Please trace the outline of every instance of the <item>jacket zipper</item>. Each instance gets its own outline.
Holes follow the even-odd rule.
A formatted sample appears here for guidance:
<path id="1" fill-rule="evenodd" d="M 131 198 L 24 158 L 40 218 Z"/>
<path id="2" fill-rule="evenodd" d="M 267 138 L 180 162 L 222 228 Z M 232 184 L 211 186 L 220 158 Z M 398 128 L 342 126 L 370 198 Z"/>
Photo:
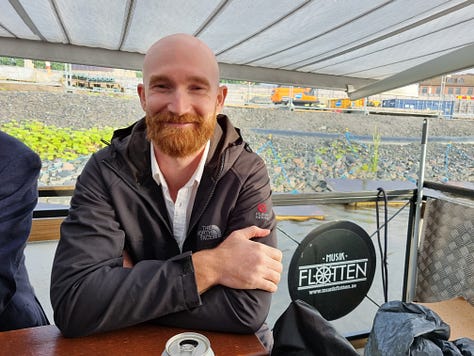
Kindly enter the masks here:
<path id="1" fill-rule="evenodd" d="M 212 187 L 212 189 L 205 204 L 204 205 L 203 209 L 200 209 L 200 214 L 196 217 L 195 221 L 199 221 L 200 218 L 206 209 L 210 202 L 213 197 L 217 183 L 224 169 L 225 162 L 226 160 L 225 158 L 227 154 L 228 150 L 228 147 L 224 152 L 224 153 L 220 161 L 220 163 L 217 175 L 215 177 L 215 182 Z M 186 236 L 185 241 L 187 240 L 189 236 L 189 232 L 193 229 L 195 224 L 191 226 L 188 227 Z"/>

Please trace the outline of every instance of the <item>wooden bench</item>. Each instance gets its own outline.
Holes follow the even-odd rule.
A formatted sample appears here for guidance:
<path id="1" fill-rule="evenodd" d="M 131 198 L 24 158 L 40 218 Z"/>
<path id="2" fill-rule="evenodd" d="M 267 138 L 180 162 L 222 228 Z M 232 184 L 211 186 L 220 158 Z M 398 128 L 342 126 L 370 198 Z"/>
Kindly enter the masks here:
<path id="1" fill-rule="evenodd" d="M 28 242 L 38 242 L 43 241 L 58 240 L 60 236 L 60 226 L 62 222 L 67 214 L 67 209 L 55 209 L 49 210 L 34 210 L 33 217 L 32 226 L 29 237 Z M 72 196 L 74 190 L 74 186 L 49 186 L 47 187 L 39 187 L 38 192 L 40 198 L 64 197 L 68 197 Z"/>
<path id="2" fill-rule="evenodd" d="M 59 217 L 57 218 L 35 218 L 32 222 L 32 226 L 28 240 L 28 242 L 35 242 L 55 240 L 59 240 L 60 236 L 60 226 L 65 217 Z"/>

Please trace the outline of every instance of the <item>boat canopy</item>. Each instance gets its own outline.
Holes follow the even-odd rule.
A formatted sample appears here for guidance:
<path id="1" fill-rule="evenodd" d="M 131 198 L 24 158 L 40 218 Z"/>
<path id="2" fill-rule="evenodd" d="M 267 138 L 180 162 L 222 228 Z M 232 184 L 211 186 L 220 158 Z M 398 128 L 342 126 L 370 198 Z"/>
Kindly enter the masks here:
<path id="1" fill-rule="evenodd" d="M 186 33 L 194 35 L 206 42 L 216 53 L 220 65 L 222 78 L 238 80 L 322 88 L 346 91 L 352 100 L 419 82 L 425 79 L 474 67 L 474 0 L 434 0 L 424 1 L 402 0 L 378 0 L 364 1 L 342 0 L 318 1 L 314 0 L 211 0 L 199 1 L 177 0 L 0 0 L 0 55 L 137 70 L 141 69 L 142 58 L 148 47 L 159 38 L 174 33 Z"/>

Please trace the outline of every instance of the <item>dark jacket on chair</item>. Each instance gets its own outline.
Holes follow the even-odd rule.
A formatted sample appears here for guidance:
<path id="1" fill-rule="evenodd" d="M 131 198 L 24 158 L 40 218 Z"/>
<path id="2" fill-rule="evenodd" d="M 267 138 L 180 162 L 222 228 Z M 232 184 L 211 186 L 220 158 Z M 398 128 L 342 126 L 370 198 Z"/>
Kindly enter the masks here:
<path id="1" fill-rule="evenodd" d="M 0 131 L 0 331 L 9 330 L 49 324 L 47 318 L 35 295 L 29 280 L 25 264 L 24 249 L 30 232 L 32 221 L 32 214 L 37 202 L 37 181 L 41 165 L 39 156 L 18 140 Z"/>

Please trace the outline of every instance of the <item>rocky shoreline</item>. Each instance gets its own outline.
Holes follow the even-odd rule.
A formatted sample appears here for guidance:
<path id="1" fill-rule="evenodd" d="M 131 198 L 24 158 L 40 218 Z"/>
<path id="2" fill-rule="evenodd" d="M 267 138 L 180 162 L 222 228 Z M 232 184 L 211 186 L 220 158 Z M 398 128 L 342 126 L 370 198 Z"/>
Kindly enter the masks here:
<path id="1" fill-rule="evenodd" d="M 265 108 L 226 107 L 223 112 L 228 115 L 235 126 L 240 128 L 245 139 L 257 153 L 266 160 L 274 192 L 319 192 L 328 190 L 326 180 L 330 178 L 349 179 L 367 179 L 417 182 L 421 148 L 420 139 L 424 118 L 411 116 L 365 115 L 358 113 L 349 114 L 328 112 L 289 111 L 285 109 Z M 0 124 L 13 120 L 17 121 L 34 119 L 60 127 L 86 128 L 111 126 L 117 128 L 127 126 L 143 115 L 138 99 L 134 97 L 65 93 L 0 91 Z M 429 117 L 428 140 L 425 179 L 437 182 L 465 182 L 474 183 L 474 120 L 464 119 L 447 120 Z M 72 185 L 89 157 L 85 156 L 70 162 L 55 161 L 44 161 L 40 181 L 41 185 Z"/>

